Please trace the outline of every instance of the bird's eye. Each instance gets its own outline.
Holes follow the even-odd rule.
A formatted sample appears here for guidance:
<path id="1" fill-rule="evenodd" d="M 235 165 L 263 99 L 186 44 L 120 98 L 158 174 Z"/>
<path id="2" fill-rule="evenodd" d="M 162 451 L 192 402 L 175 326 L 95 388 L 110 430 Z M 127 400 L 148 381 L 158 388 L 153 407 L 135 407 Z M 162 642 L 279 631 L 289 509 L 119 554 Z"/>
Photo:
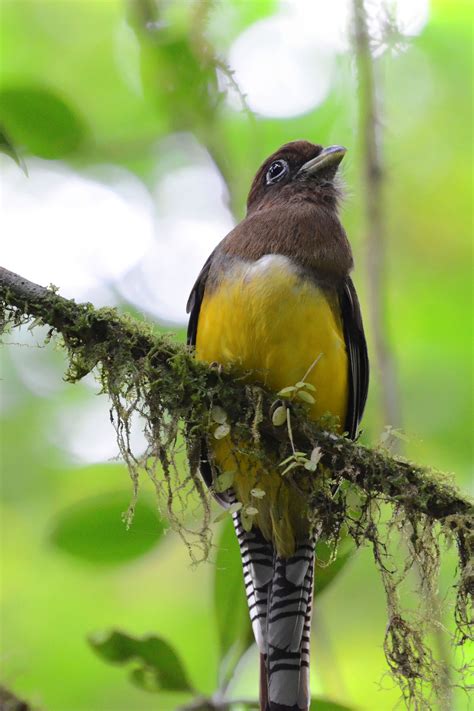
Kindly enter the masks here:
<path id="1" fill-rule="evenodd" d="M 289 168 L 287 162 L 283 160 L 277 160 L 272 163 L 269 168 L 266 175 L 266 181 L 267 185 L 273 184 L 280 181 L 288 174 Z"/>

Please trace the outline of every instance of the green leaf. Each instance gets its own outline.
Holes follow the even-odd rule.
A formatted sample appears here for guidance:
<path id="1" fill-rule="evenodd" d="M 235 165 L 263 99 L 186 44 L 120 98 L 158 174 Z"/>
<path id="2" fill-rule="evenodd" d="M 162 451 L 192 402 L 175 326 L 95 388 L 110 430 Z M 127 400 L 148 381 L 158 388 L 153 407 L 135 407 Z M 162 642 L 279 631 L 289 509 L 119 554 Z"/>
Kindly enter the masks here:
<path id="1" fill-rule="evenodd" d="M 323 540 L 319 541 L 316 546 L 316 555 L 317 557 L 315 571 L 315 582 L 314 597 L 318 596 L 332 583 L 335 578 L 342 570 L 353 555 L 355 547 L 351 537 L 346 534 L 341 538 L 336 559 L 331 564 L 326 564 L 330 560 L 331 552 L 330 546 Z"/>
<path id="2" fill-rule="evenodd" d="M 225 423 L 225 424 L 218 425 L 214 431 L 214 435 L 215 439 L 219 440 L 224 438 L 228 435 L 230 431 L 230 427 L 229 425 Z"/>
<path id="3" fill-rule="evenodd" d="M 286 423 L 287 419 L 287 408 L 283 405 L 278 407 L 277 407 L 273 413 L 272 417 L 272 421 L 273 425 L 277 427 L 282 425 Z"/>
<path id="4" fill-rule="evenodd" d="M 227 513 L 232 515 L 234 513 L 240 510 L 242 507 L 243 506 L 241 502 L 237 502 L 233 504 L 227 509 Z"/>
<path id="5" fill-rule="evenodd" d="M 139 662 L 140 666 L 131 672 L 131 681 L 135 684 L 148 691 L 193 691 L 188 680 L 182 663 L 172 646 L 160 638 L 155 636 L 137 638 L 115 630 L 103 634 L 91 636 L 88 641 L 92 647 L 101 658 L 109 663 L 122 665 L 134 661 Z"/>
<path id="6" fill-rule="evenodd" d="M 226 411 L 220 406 L 216 405 L 211 408 L 211 419 L 215 422 L 219 424 L 223 424 L 227 422 L 228 417 Z"/>
<path id="7" fill-rule="evenodd" d="M 0 120 L 14 141 L 32 154 L 49 159 L 61 158 L 77 149 L 85 139 L 86 130 L 84 125 L 64 99 L 47 89 L 32 86 L 28 87 L 6 88 L 0 92 Z"/>
<path id="8" fill-rule="evenodd" d="M 287 397 L 293 394 L 298 389 L 294 386 L 287 386 L 282 389 L 277 393 L 278 395 L 283 397 Z"/>
<path id="9" fill-rule="evenodd" d="M 230 516 L 223 524 L 218 541 L 215 567 L 214 588 L 214 601 L 221 661 L 225 659 L 233 649 L 235 653 L 235 663 L 252 642 L 252 635 L 244 587 L 241 557 L 238 543 Z"/>
<path id="10" fill-rule="evenodd" d="M 242 510 L 240 517 L 240 520 L 242 527 L 246 532 L 250 532 L 253 526 L 253 522 L 254 518 L 252 515 L 247 514 L 245 510 Z"/>
<path id="11" fill-rule="evenodd" d="M 311 701 L 310 707 L 310 711 L 352 711 L 348 706 L 342 705 L 325 698 L 321 697 L 313 697 Z"/>
<path id="12" fill-rule="evenodd" d="M 281 473 L 282 478 L 284 476 L 292 470 L 297 467 L 300 467 L 301 465 L 299 462 L 295 461 L 294 461 L 288 465 Z"/>
<path id="13" fill-rule="evenodd" d="M 28 175 L 27 167 L 22 157 L 18 153 L 10 138 L 8 136 L 4 128 L 0 124 L 0 152 L 5 154 L 12 158 L 26 175 Z"/>
<path id="14" fill-rule="evenodd" d="M 312 384 L 308 382 L 302 381 L 300 381 L 296 383 L 296 387 L 299 389 L 304 389 L 304 388 L 310 391 L 314 392 L 316 391 L 316 387 Z"/>
<path id="15" fill-rule="evenodd" d="M 133 685 L 145 691 L 152 693 L 156 693 L 163 689 L 157 676 L 156 672 L 148 667 L 139 667 L 132 670 L 129 674 L 129 679 Z"/>
<path id="16" fill-rule="evenodd" d="M 314 404 L 315 402 L 315 398 L 309 393 L 304 390 L 300 390 L 296 393 L 298 398 L 306 403 L 310 404 Z"/>
<path id="17" fill-rule="evenodd" d="M 217 477 L 215 483 L 214 488 L 217 493 L 221 493 L 227 490 L 232 486 L 234 480 L 235 472 L 236 471 L 231 470 L 224 472 Z"/>
<path id="18" fill-rule="evenodd" d="M 225 509 L 219 514 L 214 518 L 214 523 L 221 522 L 234 513 L 240 510 L 243 506 L 241 502 L 236 502 L 229 507 Z"/>
<path id="19" fill-rule="evenodd" d="M 312 451 L 310 456 L 310 460 L 305 464 L 305 468 L 309 471 L 316 471 L 318 464 L 322 457 L 322 451 L 319 447 L 315 447 Z"/>
<path id="20" fill-rule="evenodd" d="M 121 517 L 130 504 L 130 493 L 112 492 L 84 499 L 78 503 L 62 511 L 57 517 L 50 535 L 50 541 L 60 550 L 83 561 L 104 565 L 119 565 L 135 559 L 152 549 L 162 537 L 165 529 L 164 524 L 157 514 L 155 504 L 141 496 L 137 503 L 133 522 L 128 530 Z"/>

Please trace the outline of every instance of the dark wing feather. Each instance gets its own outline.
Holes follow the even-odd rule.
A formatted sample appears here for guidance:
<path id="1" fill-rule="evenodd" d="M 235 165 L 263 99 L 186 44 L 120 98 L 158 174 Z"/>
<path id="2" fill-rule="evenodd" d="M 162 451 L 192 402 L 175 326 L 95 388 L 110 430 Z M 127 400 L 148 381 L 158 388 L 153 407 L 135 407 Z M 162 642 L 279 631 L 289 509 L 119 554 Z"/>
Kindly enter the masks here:
<path id="1" fill-rule="evenodd" d="M 362 417 L 367 397 L 369 377 L 369 363 L 360 307 L 355 287 L 351 279 L 347 277 L 343 285 L 340 295 L 340 304 L 343 323 L 345 341 L 349 359 L 349 398 L 345 429 L 353 440 L 357 435 L 358 426 Z"/>
<path id="2" fill-rule="evenodd" d="M 187 341 L 188 345 L 195 346 L 196 342 L 198 323 L 201 306 L 205 290 L 207 280 L 214 255 L 213 251 L 202 268 L 192 289 L 187 303 L 186 310 L 190 315 L 188 324 L 187 335 Z M 212 469 L 208 457 L 206 442 L 203 438 L 200 445 L 200 452 L 199 469 L 206 486 L 211 487 L 213 483 Z M 213 493 L 214 498 L 223 506 L 228 507 L 231 503 L 225 493 L 221 494 Z"/>
<path id="3" fill-rule="evenodd" d="M 196 345 L 197 328 L 200 310 L 207 280 L 214 255 L 213 251 L 202 268 L 190 293 L 185 311 L 190 314 L 187 332 L 187 341 L 188 345 Z"/>

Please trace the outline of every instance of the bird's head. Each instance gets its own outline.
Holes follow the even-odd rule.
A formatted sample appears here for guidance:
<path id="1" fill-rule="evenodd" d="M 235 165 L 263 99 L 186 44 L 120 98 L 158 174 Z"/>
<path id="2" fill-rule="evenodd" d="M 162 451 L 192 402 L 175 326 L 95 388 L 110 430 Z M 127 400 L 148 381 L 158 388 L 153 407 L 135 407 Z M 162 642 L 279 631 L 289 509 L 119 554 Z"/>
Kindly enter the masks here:
<path id="1" fill-rule="evenodd" d="M 339 165 L 346 152 L 345 147 L 334 145 L 326 148 L 303 140 L 299 140 L 285 144 L 265 161 L 259 169 L 252 183 L 247 202 L 247 207 L 249 212 L 279 204 L 283 201 L 306 200 L 323 205 L 336 207 L 340 189 L 335 180 Z"/>

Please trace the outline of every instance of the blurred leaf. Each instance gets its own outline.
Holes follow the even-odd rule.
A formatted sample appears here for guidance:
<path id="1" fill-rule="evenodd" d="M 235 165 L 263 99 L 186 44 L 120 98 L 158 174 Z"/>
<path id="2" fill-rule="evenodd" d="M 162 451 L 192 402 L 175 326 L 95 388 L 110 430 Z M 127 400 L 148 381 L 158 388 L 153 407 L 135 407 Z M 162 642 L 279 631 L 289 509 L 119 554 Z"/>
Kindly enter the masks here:
<path id="1" fill-rule="evenodd" d="M 13 159 L 26 175 L 28 175 L 27 169 L 26 165 L 24 161 L 19 155 L 15 147 L 7 135 L 5 129 L 0 124 L 0 152 L 4 153 Z"/>
<path id="2" fill-rule="evenodd" d="M 352 711 L 349 707 L 337 703 L 321 697 L 314 697 L 311 701 L 310 707 L 310 711 Z"/>
<path id="3" fill-rule="evenodd" d="M 215 491 L 221 493 L 231 488 L 234 478 L 235 471 L 226 471 L 221 474 L 216 478 L 215 487 Z"/>
<path id="4" fill-rule="evenodd" d="M 16 143 L 24 147 L 32 154 L 48 159 L 53 159 L 62 157 L 77 149 L 84 139 L 85 135 L 85 128 L 82 122 L 66 102 L 50 90 L 36 87 L 2 89 L 0 93 L 0 119 Z"/>
<path id="5" fill-rule="evenodd" d="M 223 523 L 217 546 L 214 585 L 214 600 L 219 639 L 221 660 L 225 658 L 233 647 L 237 647 L 240 654 L 247 649 L 253 639 L 244 587 L 241 557 L 238 543 L 231 518 L 229 516 Z"/>
<path id="6" fill-rule="evenodd" d="M 128 20 L 136 35 L 140 45 L 140 59 L 142 83 L 145 95 L 153 102 L 160 116 L 165 115 L 169 122 L 169 127 L 176 131 L 190 129 L 199 132 L 199 127 L 208 127 L 214 118 L 216 109 L 222 97 L 218 85 L 216 71 L 216 60 L 211 46 L 204 36 L 205 28 L 199 9 L 192 13 L 190 20 L 192 32 L 174 22 L 169 22 L 164 15 L 165 8 L 159 4 L 144 2 L 129 5 Z"/>
<path id="7" fill-rule="evenodd" d="M 156 671 L 147 667 L 139 667 L 132 670 L 129 675 L 129 679 L 134 686 L 151 693 L 155 693 L 163 689 L 157 676 Z"/>
<path id="8" fill-rule="evenodd" d="M 125 664 L 135 660 L 142 665 L 132 670 L 130 677 L 132 683 L 145 690 L 154 692 L 159 690 L 172 691 L 192 691 L 182 663 L 175 651 L 167 642 L 155 636 L 149 636 L 141 639 L 132 637 L 124 633 L 115 630 L 100 636 L 93 636 L 89 638 L 89 643 L 101 658 L 108 662 L 115 664 Z"/>
<path id="9" fill-rule="evenodd" d="M 342 536 L 338 548 L 337 558 L 331 563 L 327 564 L 330 559 L 331 553 L 331 547 L 323 540 L 319 541 L 316 546 L 316 550 L 317 560 L 315 570 L 315 582 L 314 595 L 318 596 L 328 587 L 345 566 L 354 553 L 355 547 L 351 537 L 347 535 Z"/>
<path id="10" fill-rule="evenodd" d="M 122 520 L 123 512 L 127 510 L 131 498 L 128 492 L 121 493 L 113 492 L 85 499 L 73 506 L 61 512 L 56 521 L 50 539 L 55 546 L 65 552 L 82 560 L 102 565 L 117 565 L 133 560 L 151 550 L 163 536 L 164 526 L 152 504 L 142 497 L 137 504 L 132 525 L 128 530 Z"/>

